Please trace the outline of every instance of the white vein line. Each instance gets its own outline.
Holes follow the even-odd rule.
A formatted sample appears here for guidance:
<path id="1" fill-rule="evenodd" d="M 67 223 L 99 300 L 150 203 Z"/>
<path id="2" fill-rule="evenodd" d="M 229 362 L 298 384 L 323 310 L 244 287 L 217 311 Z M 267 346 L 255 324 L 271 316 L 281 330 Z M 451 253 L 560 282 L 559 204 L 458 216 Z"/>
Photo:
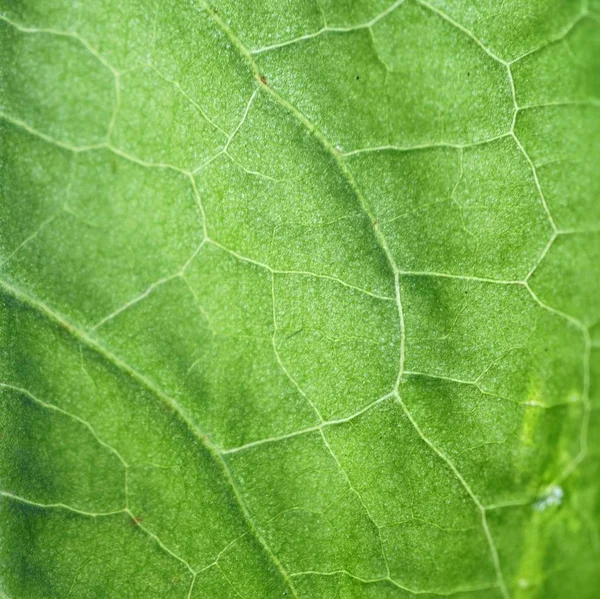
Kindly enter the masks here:
<path id="1" fill-rule="evenodd" d="M 563 41 L 575 28 L 584 18 L 588 17 L 593 18 L 589 13 L 585 3 L 582 3 L 582 9 L 578 17 L 561 32 L 550 40 L 526 52 L 510 61 L 510 65 L 514 64 L 533 54 L 537 53 L 545 48 Z"/>
<path id="2" fill-rule="evenodd" d="M 252 93 L 250 98 L 245 107 L 241 118 L 238 124 L 227 138 L 224 148 L 222 150 L 223 152 L 227 152 L 229 147 L 233 140 L 244 124 L 247 118 L 252 105 L 258 93 L 260 88 L 257 87 Z"/>
<path id="3" fill-rule="evenodd" d="M 554 230 L 551 236 L 539 257 L 525 277 L 525 282 L 529 281 L 546 256 L 550 250 L 559 233 Z"/>
<path id="4" fill-rule="evenodd" d="M 107 517 L 122 514 L 128 514 L 126 508 L 112 511 L 98 512 L 89 512 L 60 502 L 54 503 L 43 503 L 34 501 L 5 490 L 0 490 L 0 495 L 11 500 L 25 504 L 42 509 L 61 509 L 78 514 L 83 516 L 95 518 L 100 517 Z"/>
<path id="5" fill-rule="evenodd" d="M 275 278 L 274 274 L 271 274 L 271 279 L 273 331 L 272 339 L 273 349 L 277 360 L 282 370 L 297 390 L 313 410 L 319 421 L 318 429 L 323 443 L 345 479 L 351 491 L 354 493 L 361 504 L 368 518 L 375 527 L 379 540 L 383 558 L 388 578 L 390 575 L 390 570 L 389 563 L 381 533 L 381 529 L 375 521 L 358 491 L 352 484 L 348 475 L 342 466 L 337 456 L 330 445 L 323 431 L 324 420 L 318 408 L 303 390 L 295 379 L 288 370 L 280 356 L 277 346 L 276 339 L 277 328 L 276 307 Z"/>
<path id="6" fill-rule="evenodd" d="M 583 411 L 581 428 L 580 433 L 580 450 L 577 455 L 566 467 L 558 478 L 557 482 L 561 482 L 571 475 L 578 465 L 585 459 L 588 449 L 588 438 L 591 412 L 592 408 L 589 395 L 591 382 L 590 366 L 592 343 L 588 327 L 578 319 L 547 304 L 537 296 L 537 295 L 527 282 L 526 286 L 533 299 L 544 309 L 566 320 L 579 329 L 582 333 L 584 337 L 583 376 Z"/>
<path id="7" fill-rule="evenodd" d="M 129 470 L 129 465 L 118 451 L 100 437 L 92 425 L 88 421 L 53 404 L 41 400 L 28 390 L 19 386 L 7 383 L 0 382 L 0 388 L 5 388 L 26 396 L 32 401 L 42 407 L 60 414 L 84 426 L 91 434 L 98 444 L 106 449 L 118 459 L 123 468 L 123 481 L 124 489 L 125 511 L 128 507 L 129 501 L 128 476 Z"/>
<path id="8" fill-rule="evenodd" d="M 160 78 L 165 82 L 173 85 L 184 98 L 197 110 L 207 123 L 224 136 L 227 137 L 227 132 L 223 129 L 214 121 L 210 118 L 203 107 L 186 92 L 178 81 L 168 77 L 153 64 L 149 62 L 148 67 Z"/>
<path id="9" fill-rule="evenodd" d="M 118 72 L 94 46 L 78 33 L 75 31 L 66 31 L 49 28 L 42 28 L 28 27 L 14 21 L 9 18 L 4 14 L 0 14 L 0 19 L 23 33 L 36 34 L 42 34 L 53 35 L 58 37 L 69 38 L 79 42 L 89 52 L 106 68 L 115 76 Z"/>
<path id="10" fill-rule="evenodd" d="M 399 270 L 398 274 L 402 276 L 429 277 L 435 277 L 452 279 L 475 282 L 503 285 L 524 285 L 526 280 L 514 279 L 497 279 L 484 277 L 446 273 L 431 271 L 415 271 Z"/>
<path id="11" fill-rule="evenodd" d="M 405 377 L 420 377 L 439 380 L 457 384 L 473 386 L 482 394 L 502 401 L 509 402 L 518 406 L 543 408 L 544 409 L 549 409 L 571 405 L 572 402 L 565 402 L 548 405 L 544 403 L 532 400 L 530 401 L 519 402 L 503 396 L 484 388 L 479 382 L 485 372 L 475 380 L 471 381 L 444 375 L 418 371 L 414 371 L 404 370 Z"/>
<path id="12" fill-rule="evenodd" d="M 83 343 L 124 374 L 134 380 L 148 392 L 165 405 L 169 407 L 188 429 L 191 435 L 195 437 L 217 466 L 221 468 L 223 476 L 245 522 L 266 554 L 276 567 L 294 595 L 298 599 L 296 591 L 280 561 L 267 544 L 251 517 L 245 502 L 238 489 L 228 465 L 216 446 L 212 442 L 209 436 L 201 430 L 190 415 L 175 399 L 168 395 L 143 374 L 113 353 L 106 347 L 34 296 L 29 295 L 5 280 L 0 280 L 0 285 L 6 293 L 12 296 L 63 328 L 75 338 Z"/>
<path id="13" fill-rule="evenodd" d="M 98 150 L 106 150 L 128 161 L 143 167 L 150 168 L 160 168 L 169 169 L 189 177 L 193 172 L 168 163 L 145 161 L 105 141 L 92 144 L 77 146 L 53 137 L 33 127 L 24 121 L 7 113 L 0 111 L 0 119 L 8 123 L 25 131 L 31 135 L 59 148 L 66 150 L 75 154 L 83 153 Z M 219 152 L 213 159 L 223 152 Z"/>
<path id="14" fill-rule="evenodd" d="M 56 212 L 42 222 L 36 230 L 30 234 L 18 244 L 15 248 L 7 257 L 0 261 L 0 266 L 4 267 L 19 251 L 31 241 L 35 239 L 41 232 L 59 216 L 60 211 Z"/>
<path id="15" fill-rule="evenodd" d="M 388 578 L 390 575 L 390 570 L 389 563 L 381 533 L 381 529 L 375 521 L 358 491 L 353 485 L 350 479 L 330 445 L 323 431 L 324 420 L 319 410 L 293 377 L 284 364 L 279 354 L 276 342 L 277 325 L 276 310 L 275 277 L 272 273 L 271 276 L 272 306 L 273 312 L 273 324 L 274 326 L 272 339 L 274 352 L 277 360 L 280 366 L 288 378 L 308 403 L 315 413 L 320 422 L 319 431 L 322 440 L 324 444 L 346 481 L 350 490 L 354 493 L 361 504 L 368 518 L 375 527 L 379 540 L 383 558 Z"/>
<path id="16" fill-rule="evenodd" d="M 403 376 L 406 356 L 406 331 L 404 315 L 401 296 L 400 277 L 399 272 L 396 268 L 396 272 L 394 277 L 395 281 L 396 300 L 397 302 L 399 322 L 400 332 L 400 353 L 398 373 L 394 386 L 394 391 L 397 391 Z"/>
<path id="17" fill-rule="evenodd" d="M 117 121 L 118 115 L 121 105 L 121 92 L 120 77 L 119 73 L 114 72 L 114 95 L 115 97 L 113 109 L 107 128 L 107 131 L 105 137 L 107 145 L 110 143 L 110 139 Z"/>
<path id="18" fill-rule="evenodd" d="M 102 357 L 108 362 L 133 379 L 177 413 L 188 426 L 191 432 L 211 454 L 215 452 L 215 447 L 210 438 L 195 425 L 194 421 L 176 401 L 154 385 L 152 381 L 120 358 L 99 342 L 34 296 L 29 295 L 6 280 L 0 279 L 0 286 L 5 292 L 46 317 L 50 321 L 62 327 L 73 336 Z"/>
<path id="19" fill-rule="evenodd" d="M 63 409 L 53 404 L 44 401 L 38 398 L 28 390 L 19 386 L 4 382 L 0 382 L 0 388 L 7 389 L 26 396 L 35 403 L 44 408 L 58 413 L 73 420 L 87 428 L 96 441 L 116 457 L 121 463 L 126 470 L 128 464 L 117 450 L 107 443 L 100 437 L 91 424 L 82 418 Z"/>
<path id="20" fill-rule="evenodd" d="M 248 530 L 243 533 L 227 543 L 218 553 L 212 561 L 207 565 L 196 571 L 196 574 L 199 574 L 213 567 L 217 566 L 220 559 L 230 548 L 242 538 L 251 532 Z"/>
<path id="21" fill-rule="evenodd" d="M 367 405 L 351 415 L 337 419 L 324 420 L 320 424 L 295 431 L 285 434 L 249 442 L 240 446 L 222 449 L 219 451 L 223 454 L 237 453 L 258 446 L 277 442 L 314 432 L 319 432 L 322 428 L 331 426 L 340 425 L 351 421 L 365 413 L 386 400 L 394 397 L 394 393 L 390 392 Z"/>
<path id="22" fill-rule="evenodd" d="M 144 533 L 155 541 L 161 548 L 161 549 L 186 566 L 193 576 L 194 572 L 188 562 L 173 552 L 161 541 L 159 537 L 143 526 L 139 523 L 128 508 L 124 508 L 119 510 L 103 512 L 88 512 L 63 503 L 45 503 L 37 502 L 4 490 L 0 490 L 0 495 L 8 499 L 34 507 L 42 509 L 60 509 L 74 513 L 82 516 L 94 518 L 115 516 L 116 515 L 127 515 Z"/>
<path id="23" fill-rule="evenodd" d="M 585 335 L 587 332 L 587 328 L 585 324 L 577 318 L 551 306 L 539 298 L 528 282 L 524 283 L 526 288 L 536 303 L 537 303 L 544 309 L 568 321 L 583 332 Z"/>
<path id="24" fill-rule="evenodd" d="M 365 584 L 369 584 L 386 582 L 401 590 L 405 591 L 413 595 L 421 595 L 450 597 L 454 595 L 464 593 L 479 592 L 485 590 L 497 589 L 499 585 L 483 585 L 479 587 L 461 587 L 451 591 L 422 590 L 416 589 L 401 585 L 392 579 L 386 578 L 364 578 L 356 575 L 344 569 L 338 569 L 326 572 L 311 570 L 297 572 L 290 575 L 291 577 L 310 576 L 321 576 L 326 577 L 343 575 Z"/>
<path id="25" fill-rule="evenodd" d="M 579 229 L 575 228 L 569 229 L 561 229 L 557 231 L 557 235 L 595 235 L 600 233 L 600 227 L 596 227 L 592 226 L 593 227 Z"/>
<path id="26" fill-rule="evenodd" d="M 336 455 L 326 437 L 322 428 L 321 427 L 320 434 L 323 442 L 345 480 L 349 488 L 354 494 L 362 506 L 367 517 L 375 527 L 377 534 L 386 571 L 386 578 L 391 580 L 391 572 L 389 564 L 389 560 L 386 551 L 384 542 L 381 531 L 382 527 L 378 525 L 364 501 L 358 490 L 354 486 L 351 481 L 349 476 Z"/>
<path id="27" fill-rule="evenodd" d="M 275 177 L 247 167 L 236 158 L 230 153 L 222 150 L 221 153 L 226 155 L 232 163 L 245 173 L 263 179 L 276 183 L 283 183 L 289 179 Z"/>
<path id="28" fill-rule="evenodd" d="M 580 433 L 580 449 L 578 453 L 575 457 L 565 468 L 554 484 L 560 483 L 570 476 L 575 470 L 584 460 L 587 456 L 588 450 L 588 443 L 589 427 L 592 409 L 590 398 L 591 375 L 590 372 L 591 352 L 593 345 L 587 328 L 584 332 L 585 343 L 583 369 L 583 403 L 584 407 Z"/>
<path id="29" fill-rule="evenodd" d="M 387 63 L 381 53 L 375 35 L 374 28 L 370 26 L 367 30 L 369 34 L 369 38 L 371 43 L 372 49 L 376 57 L 379 62 L 384 68 L 386 72 L 384 82 L 387 82 L 387 78 L 390 73 L 392 73 L 392 70 Z"/>
<path id="30" fill-rule="evenodd" d="M 398 274 L 398 270 L 385 238 L 377 227 L 376 222 L 364 198 L 351 173 L 329 141 L 309 119 L 292 104 L 279 95 L 275 90 L 268 86 L 264 85 L 265 88 L 282 107 L 286 108 L 311 132 L 315 135 L 337 163 L 341 173 L 345 177 L 355 193 L 358 201 L 365 213 L 370 219 L 375 237 L 389 263 L 395 278 Z M 233 44 L 246 59 L 256 78 L 260 80 L 260 72 L 252 56 L 224 21 L 206 3 L 205 5 L 214 21 L 229 38 Z M 484 511 L 482 517 L 482 523 L 487 536 L 498 581 L 504 597 L 509 596 L 505 586 L 496 548 L 487 525 Z M 397 302 L 399 313 L 399 326 L 403 321 L 403 314 L 399 294 L 397 293 Z M 403 366 L 403 356 L 401 355 L 399 367 L 401 372 Z M 394 284 L 398 285 L 397 278 Z"/>
<path id="31" fill-rule="evenodd" d="M 514 130 L 511 134 L 520 150 L 529 164 L 533 177 L 542 205 L 553 230 L 553 234 L 557 233 L 558 229 L 552 216 L 539 181 L 537 170 L 532 160 Z"/>
<path id="32" fill-rule="evenodd" d="M 517 96 L 516 87 L 512 73 L 510 65 L 506 65 L 506 70 L 513 103 L 513 113 L 511 121 L 510 130 L 509 134 L 514 138 L 515 136 L 515 129 L 517 117 L 520 110 L 520 107 L 518 103 Z"/>
<path id="33" fill-rule="evenodd" d="M 207 242 L 232 255 L 241 261 L 249 263 L 266 270 L 275 275 L 291 275 L 311 277 L 329 280 L 379 300 L 388 301 L 395 301 L 394 297 L 382 295 L 372 292 L 347 282 L 335 276 L 316 273 L 308 271 L 275 269 L 264 263 L 245 256 L 215 240 L 208 237 Z"/>
<path id="34" fill-rule="evenodd" d="M 187 599 L 191 599 L 193 593 L 194 587 L 197 577 L 197 573 L 195 572 L 194 571 L 191 581 L 189 589 L 187 595 Z"/>
<path id="35" fill-rule="evenodd" d="M 476 41 L 490 56 L 495 57 L 494 55 L 489 52 L 481 42 L 471 34 L 465 29 L 461 26 L 453 21 L 445 15 L 442 13 L 441 13 L 432 7 L 429 8 L 431 8 L 440 14 L 440 15 L 448 20 L 454 24 L 460 29 L 461 29 Z M 420 3 L 424 4 L 422 5 L 429 6 L 427 3 L 423 2 Z M 401 304 L 399 307 L 400 311 L 401 309 Z M 396 275 L 397 277 L 397 272 Z"/>
<path id="36" fill-rule="evenodd" d="M 509 63 L 505 62 L 513 100 L 514 110 L 511 128 L 511 134 L 520 150 L 529 164 L 540 199 L 552 229 L 552 234 L 539 259 L 526 276 L 525 285 L 531 296 L 542 308 L 568 321 L 583 332 L 585 344 L 583 362 L 583 402 L 584 406 L 580 436 L 580 451 L 576 457 L 566 468 L 560 478 L 562 480 L 570 475 L 574 470 L 585 458 L 587 451 L 587 437 L 589 429 L 591 406 L 589 396 L 590 374 L 590 363 L 591 341 L 588 328 L 578 319 L 549 305 L 540 299 L 528 283 L 530 279 L 548 253 L 557 236 L 560 232 L 553 218 L 540 184 L 536 166 L 518 137 L 516 133 L 516 126 L 517 114 L 523 108 L 519 107 L 511 65 L 532 52 L 529 52 Z M 569 33 L 588 12 L 587 1 L 582 6 L 582 15 L 556 39 L 549 43 L 554 43 L 567 36 Z"/>
<path id="37" fill-rule="evenodd" d="M 472 40 L 488 55 L 497 62 L 504 65 L 508 65 L 508 62 L 503 59 L 490 50 L 485 44 L 470 31 L 447 14 L 435 7 L 425 0 L 417 0 L 417 2 L 439 16 L 469 37 Z"/>
<path id="38" fill-rule="evenodd" d="M 409 146 L 402 146 L 394 144 L 367 147 L 339 153 L 344 157 L 348 157 L 368 153 L 389 151 L 400 152 L 407 152 L 434 149 L 443 149 L 462 150 L 492 143 L 510 136 L 509 132 L 465 144 L 445 142 L 443 141 L 437 142 L 430 142 L 421 144 L 417 144 Z"/>
<path id="39" fill-rule="evenodd" d="M 0 118 L 11 124 L 24 130 L 28 133 L 58 147 L 74 153 L 80 153 L 98 149 L 106 148 L 106 142 L 77 146 L 54 138 L 34 128 L 24 121 L 7 113 L 0 111 Z"/>
<path id="40" fill-rule="evenodd" d="M 139 529 L 141 529 L 145 534 L 153 539 L 163 550 L 185 566 L 193 576 L 196 574 L 190 564 L 183 558 L 178 555 L 168 548 L 158 536 L 143 525 L 139 521 L 128 508 L 126 512 Z"/>
<path id="41" fill-rule="evenodd" d="M 238 590 L 234 585 L 231 579 L 229 578 L 220 565 L 221 564 L 216 564 L 215 566 L 219 571 L 227 583 L 231 588 L 235 594 L 240 599 L 246 599 Z"/>
<path id="42" fill-rule="evenodd" d="M 415 429 L 424 441 L 440 458 L 444 460 L 464 487 L 481 513 L 481 521 L 488 542 L 497 579 L 502 594 L 506 599 L 510 596 L 505 583 L 496 546 L 487 522 L 485 509 L 466 481 L 449 458 L 428 439 L 423 434 L 420 428 L 401 398 L 397 390 L 402 375 L 403 365 L 403 356 L 401 356 L 400 372 L 395 389 L 397 400 Z M 420 4 L 428 8 L 471 38 L 484 52 L 499 63 L 506 65 L 510 74 L 508 63 L 493 53 L 473 34 L 459 23 L 424 0 L 418 0 Z M 398 270 L 390 254 L 390 259 L 398 278 Z M 398 302 L 400 316 L 402 319 L 402 304 Z M 513 93 L 514 100 L 516 109 L 516 97 Z M 384 248 L 387 249 L 387 245 L 384 239 Z M 545 206 L 545 200 L 541 194 L 542 199 Z M 548 210 L 548 215 L 553 222 Z M 397 291 L 398 299 L 400 293 Z M 535 173 L 537 183 L 537 173 Z"/>
<path id="43" fill-rule="evenodd" d="M 208 229 L 206 213 L 199 190 L 197 186 L 195 178 L 193 174 L 189 172 L 188 177 L 190 181 L 194 195 L 201 220 L 201 224 L 203 233 L 203 240 L 198 250 L 199 251 L 203 244 L 208 241 Z M 187 268 L 188 262 L 184 267 L 183 272 Z"/>
<path id="44" fill-rule="evenodd" d="M 345 33 L 369 29 L 391 13 L 402 4 L 406 0 L 396 0 L 393 4 L 369 21 L 361 24 L 345 27 L 334 27 L 326 25 L 315 31 L 280 42 L 261 47 L 247 50 L 250 55 L 256 55 L 278 49 L 305 41 L 313 39 L 327 33 Z"/>
<path id="45" fill-rule="evenodd" d="M 120 105 L 120 95 L 119 72 L 92 44 L 78 33 L 74 31 L 62 31 L 51 28 L 39 28 L 27 27 L 12 20 L 0 13 L 0 20 L 5 22 L 19 31 L 30 34 L 45 34 L 74 40 L 80 44 L 105 68 L 110 71 L 113 77 L 114 92 L 113 109 L 107 126 L 107 130 L 105 138 L 108 140 L 114 127 Z"/>
<path id="46" fill-rule="evenodd" d="M 372 19 L 363 25 L 363 27 L 372 27 L 393 12 L 397 8 L 404 3 L 404 0 L 397 0 L 393 3 L 386 9 L 380 13 Z"/>
<path id="47" fill-rule="evenodd" d="M 514 110 L 510 133 L 520 151 L 523 155 L 528 163 L 533 176 L 534 182 L 542 205 L 553 231 L 554 236 L 558 229 L 553 218 L 548 205 L 539 181 L 537 170 L 532 160 L 516 133 L 516 123 L 517 115 L 520 109 L 517 98 L 516 88 L 510 64 L 505 63 L 513 101 Z"/>
<path id="48" fill-rule="evenodd" d="M 277 346 L 276 337 L 278 330 L 276 312 L 277 313 L 275 287 L 275 278 L 273 274 L 271 274 L 272 315 L 273 325 L 273 332 L 271 338 L 272 349 L 279 366 L 287 378 L 298 392 L 310 406 L 320 423 L 324 422 L 322 416 L 318 408 L 310 398 L 303 391 L 284 363 L 281 357 Z"/>
<path id="49" fill-rule="evenodd" d="M 186 284 L 194 296 L 199 307 L 201 308 L 196 294 L 185 277 L 185 271 L 200 251 L 206 241 L 203 239 L 199 245 L 176 273 L 163 277 L 152 283 L 141 293 L 125 303 L 107 315 L 102 318 L 90 328 L 90 332 L 96 330 L 116 317 L 123 312 L 134 306 L 141 301 L 149 296 L 154 290 L 163 285 L 180 277 Z M 200 311 L 206 320 L 209 321 L 202 309 Z"/>
<path id="50" fill-rule="evenodd" d="M 396 393 L 396 399 L 414 428 L 421 438 L 448 466 L 462 485 L 480 512 L 482 525 L 490 550 L 498 584 L 504 597 L 509 597 L 508 591 L 504 581 L 498 553 L 496 546 L 487 521 L 486 513 L 486 509 L 472 490 L 470 486 L 454 464 L 451 459 L 425 436 L 420 427 L 403 401 L 399 393 Z"/>
<path id="51" fill-rule="evenodd" d="M 592 107 L 596 108 L 600 107 L 600 99 L 594 98 L 588 98 L 584 100 L 555 101 L 543 102 L 535 104 L 523 104 L 518 107 L 520 111 L 541 109 L 545 108 L 558 107 Z"/>
<path id="52" fill-rule="evenodd" d="M 152 168 L 163 168 L 172 170 L 186 176 L 190 176 L 191 172 L 178 166 L 167 163 L 148 161 L 137 157 L 111 144 L 105 144 L 99 148 L 103 147 L 115 154 L 131 162 L 143 167 Z"/>
<path id="53" fill-rule="evenodd" d="M 287 440 L 310 433 L 320 431 L 322 425 L 321 424 L 284 434 L 249 442 L 239 446 L 221 449 L 220 452 L 225 455 L 236 453 L 264 445 Z"/>
<path id="54" fill-rule="evenodd" d="M 96 330 L 109 322 L 123 312 L 140 302 L 147 297 L 157 288 L 166 283 L 179 277 L 180 273 L 165 277 L 158 280 L 149 285 L 147 289 L 112 312 L 102 318 L 96 323 L 92 325 L 91 330 Z"/>
<path id="55" fill-rule="evenodd" d="M 0 119 L 1 119 L 52 145 L 76 154 L 98 150 L 106 150 L 134 164 L 147 168 L 153 168 L 168 169 L 188 177 L 193 178 L 193 174 L 220 156 L 224 154 L 222 149 L 215 154 L 198 167 L 191 171 L 169 163 L 161 162 L 156 162 L 142 159 L 114 145 L 110 142 L 106 140 L 97 143 L 78 146 L 55 138 L 33 127 L 24 121 L 7 113 L 0 111 Z"/>

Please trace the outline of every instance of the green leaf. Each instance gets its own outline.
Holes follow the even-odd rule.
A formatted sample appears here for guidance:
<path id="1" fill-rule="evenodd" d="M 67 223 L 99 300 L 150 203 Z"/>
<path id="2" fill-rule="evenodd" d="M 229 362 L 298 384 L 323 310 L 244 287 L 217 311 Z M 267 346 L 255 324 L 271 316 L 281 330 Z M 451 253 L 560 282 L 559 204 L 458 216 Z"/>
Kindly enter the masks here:
<path id="1" fill-rule="evenodd" d="M 600 175 L 600 2 L 596 0 L 397 0 L 152 0 L 0 0 L 0 595 L 8 598 L 393 599 L 456 597 L 462 599 L 597 599 L 600 595 L 600 420 Z"/>

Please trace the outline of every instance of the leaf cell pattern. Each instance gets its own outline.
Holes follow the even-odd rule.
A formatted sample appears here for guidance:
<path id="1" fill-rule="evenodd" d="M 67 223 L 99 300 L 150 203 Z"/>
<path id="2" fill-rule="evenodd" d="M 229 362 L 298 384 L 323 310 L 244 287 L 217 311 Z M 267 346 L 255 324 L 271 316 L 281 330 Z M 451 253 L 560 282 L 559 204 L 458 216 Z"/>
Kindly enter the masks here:
<path id="1" fill-rule="evenodd" d="M 1 372 L 0 593 L 8 597 L 114 597 L 407 599 L 414 596 L 494 599 L 598 595 L 600 551 L 597 422 L 600 331 L 600 179 L 598 175 L 600 120 L 600 5 L 596 2 L 464 2 L 460 0 L 289 0 L 87 3 L 0 0 L 1 254 Z"/>

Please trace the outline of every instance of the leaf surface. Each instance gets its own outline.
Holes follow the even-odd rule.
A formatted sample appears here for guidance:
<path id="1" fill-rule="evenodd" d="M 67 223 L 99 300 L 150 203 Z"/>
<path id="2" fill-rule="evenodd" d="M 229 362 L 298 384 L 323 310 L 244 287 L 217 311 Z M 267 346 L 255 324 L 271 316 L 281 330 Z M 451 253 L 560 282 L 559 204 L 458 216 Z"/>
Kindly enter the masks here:
<path id="1" fill-rule="evenodd" d="M 600 327 L 600 2 L 584 1 L 343 0 L 155 1 L 0 0 L 0 455 L 0 594 L 12 599 L 119 597 L 210 599 L 394 599 L 454 597 L 479 599 L 599 597 L 600 581 L 599 425 Z"/>

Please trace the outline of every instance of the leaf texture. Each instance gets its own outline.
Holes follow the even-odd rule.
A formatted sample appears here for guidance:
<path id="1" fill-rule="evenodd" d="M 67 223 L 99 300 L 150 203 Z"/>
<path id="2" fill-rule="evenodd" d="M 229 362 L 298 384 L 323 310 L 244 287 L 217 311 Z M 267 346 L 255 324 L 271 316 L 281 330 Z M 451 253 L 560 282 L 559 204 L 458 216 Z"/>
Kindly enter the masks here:
<path id="1" fill-rule="evenodd" d="M 209 0 L 148 1 L 0 0 L 0 594 L 11 599 L 85 598 L 295 599 L 551 599 L 600 597 L 600 505 L 599 501 L 600 301 L 600 2 L 535 0 Z"/>

